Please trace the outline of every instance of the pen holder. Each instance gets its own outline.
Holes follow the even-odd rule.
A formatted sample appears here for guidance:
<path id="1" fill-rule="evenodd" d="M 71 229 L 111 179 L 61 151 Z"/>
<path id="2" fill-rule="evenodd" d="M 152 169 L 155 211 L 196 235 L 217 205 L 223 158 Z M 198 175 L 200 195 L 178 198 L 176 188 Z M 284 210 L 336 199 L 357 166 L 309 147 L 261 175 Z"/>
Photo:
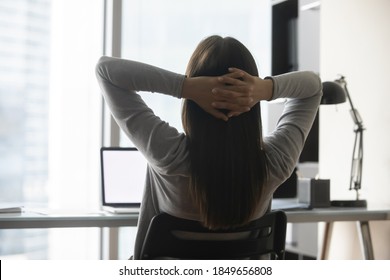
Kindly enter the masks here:
<path id="1" fill-rule="evenodd" d="M 299 203 L 303 203 L 307 204 L 313 208 L 323 208 L 330 207 L 330 179 L 323 180 L 325 179 L 302 178 L 298 178 L 298 199 Z"/>

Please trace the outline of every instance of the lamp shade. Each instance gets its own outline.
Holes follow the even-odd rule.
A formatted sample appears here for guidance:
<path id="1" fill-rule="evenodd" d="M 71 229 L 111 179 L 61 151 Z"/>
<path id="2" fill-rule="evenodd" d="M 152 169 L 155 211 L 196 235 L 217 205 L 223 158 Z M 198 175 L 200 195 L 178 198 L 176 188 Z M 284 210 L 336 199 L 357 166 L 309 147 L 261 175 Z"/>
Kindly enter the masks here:
<path id="1" fill-rule="evenodd" d="M 322 83 L 323 87 L 323 95 L 321 100 L 321 104 L 337 104 L 346 102 L 346 93 L 342 86 L 339 84 L 340 83 L 327 81 Z"/>

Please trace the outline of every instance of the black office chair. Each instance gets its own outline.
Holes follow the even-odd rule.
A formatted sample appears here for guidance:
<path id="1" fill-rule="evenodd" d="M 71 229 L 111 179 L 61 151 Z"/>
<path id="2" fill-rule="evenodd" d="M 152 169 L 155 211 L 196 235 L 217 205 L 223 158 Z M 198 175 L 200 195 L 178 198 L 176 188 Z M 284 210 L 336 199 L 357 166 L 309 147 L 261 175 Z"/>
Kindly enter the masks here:
<path id="1" fill-rule="evenodd" d="M 211 231 L 203 227 L 199 222 L 177 218 L 164 213 L 158 215 L 153 218 L 148 229 L 141 252 L 141 259 L 261 259 L 261 256 L 267 255 L 272 259 L 284 259 L 286 230 L 286 225 L 287 221 L 285 213 L 281 211 L 273 211 L 243 227 L 230 230 L 225 230 Z"/>

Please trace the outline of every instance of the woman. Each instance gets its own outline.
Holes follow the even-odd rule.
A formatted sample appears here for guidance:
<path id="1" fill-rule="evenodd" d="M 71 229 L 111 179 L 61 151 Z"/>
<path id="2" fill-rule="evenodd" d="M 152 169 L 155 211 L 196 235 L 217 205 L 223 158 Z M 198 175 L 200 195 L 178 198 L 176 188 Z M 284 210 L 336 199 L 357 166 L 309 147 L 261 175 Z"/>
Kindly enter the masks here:
<path id="1" fill-rule="evenodd" d="M 275 190 L 291 173 L 296 164 L 317 111 L 322 94 L 320 78 L 310 72 L 297 72 L 264 79 L 259 78 L 255 62 L 248 49 L 235 39 L 212 36 L 203 40 L 195 50 L 189 62 L 185 76 L 137 62 L 114 58 L 102 57 L 97 66 L 96 72 L 105 100 L 118 124 L 149 162 L 140 214 L 134 256 L 138 258 L 147 228 L 152 217 L 161 212 L 188 219 L 198 220 L 211 229 L 228 228 L 242 225 L 263 215 L 267 210 Z M 185 133 L 181 133 L 156 116 L 137 93 L 139 91 L 156 92 L 183 99 L 182 121 Z M 270 136 L 262 139 L 259 101 L 288 98 L 276 129 Z"/>

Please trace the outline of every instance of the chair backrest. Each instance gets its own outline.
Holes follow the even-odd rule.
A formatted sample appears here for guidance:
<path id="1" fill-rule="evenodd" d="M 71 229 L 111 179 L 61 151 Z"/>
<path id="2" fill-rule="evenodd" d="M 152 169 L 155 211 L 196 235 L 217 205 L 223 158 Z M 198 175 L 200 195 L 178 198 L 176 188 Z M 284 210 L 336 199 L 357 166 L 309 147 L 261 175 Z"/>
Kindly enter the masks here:
<path id="1" fill-rule="evenodd" d="M 270 254 L 272 259 L 284 259 L 287 218 L 283 211 L 272 211 L 243 227 L 227 230 L 211 231 L 201 225 L 199 222 L 177 218 L 164 213 L 158 215 L 153 218 L 148 229 L 141 252 L 141 259 L 162 259 L 166 258 L 181 259 L 257 259 L 263 255 Z"/>

